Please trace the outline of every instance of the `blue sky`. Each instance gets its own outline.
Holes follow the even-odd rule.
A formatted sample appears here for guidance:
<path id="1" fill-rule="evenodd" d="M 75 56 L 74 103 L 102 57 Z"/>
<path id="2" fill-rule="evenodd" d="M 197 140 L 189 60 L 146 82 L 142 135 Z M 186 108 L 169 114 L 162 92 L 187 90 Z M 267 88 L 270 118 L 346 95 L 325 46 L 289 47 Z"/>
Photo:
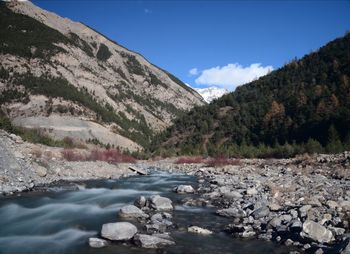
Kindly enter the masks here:
<path id="1" fill-rule="evenodd" d="M 141 54 L 154 64 L 174 74 L 185 82 L 195 87 L 205 87 L 213 85 L 233 90 L 236 86 L 265 74 L 272 70 L 280 67 L 291 59 L 307 54 L 339 36 L 343 36 L 350 27 L 350 1 L 323 0 L 317 1 L 300 0 L 290 1 L 244 1 L 228 0 L 224 1 L 174 0 L 140 1 L 100 0 L 33 0 L 35 4 L 41 7 L 73 20 L 85 23 L 99 31 L 126 47 Z"/>

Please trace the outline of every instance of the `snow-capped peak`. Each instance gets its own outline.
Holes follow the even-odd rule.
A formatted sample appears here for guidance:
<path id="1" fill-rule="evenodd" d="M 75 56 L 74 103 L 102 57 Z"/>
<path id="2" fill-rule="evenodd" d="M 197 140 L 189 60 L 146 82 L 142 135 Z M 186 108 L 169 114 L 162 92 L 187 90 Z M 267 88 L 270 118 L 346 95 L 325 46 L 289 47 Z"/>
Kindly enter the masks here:
<path id="1" fill-rule="evenodd" d="M 213 86 L 214 87 L 202 88 L 195 88 L 195 89 L 203 98 L 207 103 L 209 103 L 213 100 L 222 96 L 227 93 L 228 93 L 228 90 L 226 89 Z"/>

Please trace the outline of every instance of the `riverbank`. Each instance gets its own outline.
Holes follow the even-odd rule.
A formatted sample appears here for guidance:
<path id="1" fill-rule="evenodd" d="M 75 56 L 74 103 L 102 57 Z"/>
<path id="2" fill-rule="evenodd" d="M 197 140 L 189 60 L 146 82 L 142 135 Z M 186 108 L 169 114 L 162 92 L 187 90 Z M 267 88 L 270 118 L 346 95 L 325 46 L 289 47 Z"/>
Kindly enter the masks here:
<path id="1" fill-rule="evenodd" d="M 103 161 L 68 161 L 63 158 L 61 153 L 62 148 L 47 147 L 42 145 L 25 142 L 18 136 L 0 130 L 0 193 L 5 195 L 27 191 L 35 190 L 37 188 L 42 189 L 42 187 L 62 181 L 81 181 L 95 179 L 117 179 L 123 176 L 135 175 L 136 174 L 129 169 L 130 163 L 109 164 Z"/>
<path id="2" fill-rule="evenodd" d="M 349 237 L 350 229 L 350 153 L 344 153 L 336 155 L 305 156 L 292 159 L 274 159 L 264 160 L 258 159 L 240 160 L 238 164 L 218 167 L 208 167 L 203 164 L 174 164 L 175 160 L 168 160 L 153 162 L 148 162 L 143 166 L 160 168 L 175 172 L 180 172 L 197 176 L 199 184 L 197 191 L 201 196 L 197 199 L 191 199 L 183 201 L 190 206 L 207 206 L 217 208 L 217 215 L 231 218 L 231 223 L 222 227 L 235 238 L 257 238 L 277 242 L 289 246 L 295 246 L 308 253 L 350 253 Z"/>
<path id="3" fill-rule="evenodd" d="M 189 206 L 204 206 L 216 209 L 218 216 L 228 217 L 231 222 L 221 228 L 236 238 L 254 238 L 277 242 L 289 246 L 296 246 L 302 251 L 313 253 L 350 253 L 350 152 L 335 155 L 300 156 L 292 159 L 243 159 L 235 161 L 234 165 L 210 167 L 205 164 L 176 164 L 177 159 L 168 159 L 156 161 L 139 161 L 135 166 L 141 168 L 155 168 L 171 172 L 182 173 L 198 177 L 198 198 L 183 200 L 183 204 Z M 18 137 L 1 131 L 0 140 L 0 192 L 6 194 L 34 190 L 44 190 L 49 184 L 54 185 L 58 182 L 63 181 L 73 182 L 95 179 L 117 179 L 123 176 L 135 175 L 129 168 L 130 164 L 119 164 L 115 165 L 100 161 L 94 162 L 70 162 L 63 159 L 59 148 L 50 148 L 24 142 Z M 343 250 L 348 246 L 348 252 Z"/>

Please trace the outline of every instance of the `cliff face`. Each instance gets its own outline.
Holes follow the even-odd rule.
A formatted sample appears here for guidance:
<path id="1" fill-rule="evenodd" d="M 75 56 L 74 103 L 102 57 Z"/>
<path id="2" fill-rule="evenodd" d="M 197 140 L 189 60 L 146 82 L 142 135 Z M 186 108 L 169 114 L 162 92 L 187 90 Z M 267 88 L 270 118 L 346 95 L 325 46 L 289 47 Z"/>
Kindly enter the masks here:
<path id="1" fill-rule="evenodd" d="M 200 95 L 167 72 L 151 64 L 142 56 L 123 47 L 92 29 L 81 23 L 75 22 L 39 8 L 29 2 L 20 2 L 0 3 L 0 74 L 1 108 L 10 118 L 15 125 L 30 128 L 40 128 L 58 139 L 69 136 L 84 140 L 97 140 L 102 143 L 109 144 L 132 150 L 147 146 L 151 137 L 171 124 L 173 119 L 181 113 L 204 103 Z"/>

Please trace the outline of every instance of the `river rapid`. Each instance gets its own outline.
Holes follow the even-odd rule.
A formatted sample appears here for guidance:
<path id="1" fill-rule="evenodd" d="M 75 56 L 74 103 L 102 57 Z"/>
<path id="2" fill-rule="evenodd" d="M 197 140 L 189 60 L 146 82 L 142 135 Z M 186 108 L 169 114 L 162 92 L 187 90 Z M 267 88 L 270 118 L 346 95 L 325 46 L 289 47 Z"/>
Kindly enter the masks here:
<path id="1" fill-rule="evenodd" d="M 192 176 L 154 171 L 149 176 L 136 176 L 115 180 L 109 180 L 87 181 L 80 184 L 79 190 L 69 191 L 55 187 L 45 192 L 37 192 L 23 193 L 19 196 L 0 197 L 0 254 L 62 254 L 72 253 L 76 254 L 121 253 L 125 254 L 144 253 L 185 253 L 189 254 L 200 253 L 222 254 L 226 253 L 255 254 L 288 253 L 289 251 L 286 247 L 264 241 L 235 239 L 231 236 L 223 232 L 224 226 L 230 223 L 229 219 L 216 216 L 214 208 L 188 207 L 181 205 L 181 200 L 192 195 L 180 195 L 173 192 L 174 187 L 181 184 L 189 184 L 196 187 L 196 178 Z M 88 246 L 88 237 L 98 236 L 101 229 L 102 224 L 111 222 L 126 221 L 118 217 L 118 210 L 125 205 L 133 203 L 135 199 L 141 195 L 148 196 L 156 194 L 170 198 L 176 207 L 173 213 L 173 221 L 177 227 L 170 233 L 177 244 L 160 250 L 143 249 L 127 244 L 117 244 L 101 249 L 95 249 Z M 193 234 L 186 231 L 191 224 L 213 230 L 214 234 L 207 236 Z M 143 225 L 133 222 L 140 230 Z"/>

